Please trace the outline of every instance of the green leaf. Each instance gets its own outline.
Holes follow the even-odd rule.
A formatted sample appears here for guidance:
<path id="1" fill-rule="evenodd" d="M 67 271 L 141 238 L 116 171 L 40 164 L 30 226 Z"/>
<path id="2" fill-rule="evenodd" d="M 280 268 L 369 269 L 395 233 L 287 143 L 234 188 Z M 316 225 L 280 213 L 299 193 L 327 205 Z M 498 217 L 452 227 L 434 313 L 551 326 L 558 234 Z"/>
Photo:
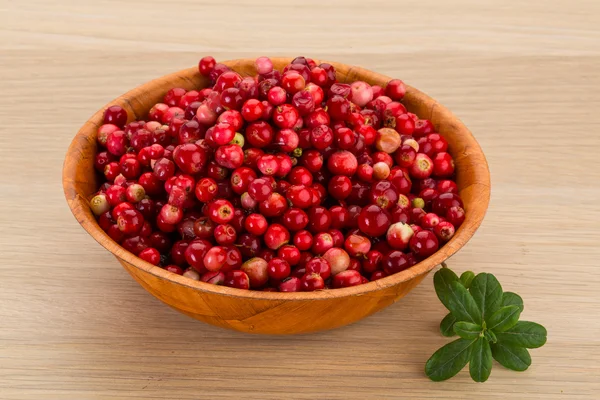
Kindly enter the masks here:
<path id="1" fill-rule="evenodd" d="M 527 348 L 537 348 L 542 346 L 546 343 L 547 337 L 547 330 L 541 325 L 533 322 L 525 321 L 518 321 L 513 327 L 503 332 L 500 332 L 496 335 L 499 342 L 508 345 Z"/>
<path id="2" fill-rule="evenodd" d="M 492 344 L 491 347 L 493 358 L 506 368 L 517 371 L 525 371 L 531 364 L 531 358 L 526 348 L 508 345 L 498 342 L 499 343 Z"/>
<path id="3" fill-rule="evenodd" d="M 462 338 L 467 339 L 475 339 L 479 338 L 480 334 L 481 334 L 483 329 L 480 325 L 462 321 L 454 323 L 454 332 Z"/>
<path id="4" fill-rule="evenodd" d="M 485 329 L 484 336 L 488 341 L 492 343 L 496 343 L 498 339 L 497 338 L 496 334 L 492 331 L 488 330 L 486 330 Z"/>
<path id="5" fill-rule="evenodd" d="M 493 331 L 496 333 L 505 331 L 511 328 L 516 325 L 520 316 L 520 311 L 519 307 L 515 305 L 507 306 L 501 308 L 497 311 L 490 317 L 488 325 L 488 329 Z"/>
<path id="6" fill-rule="evenodd" d="M 469 340 L 461 338 L 447 344 L 435 352 L 427 362 L 425 366 L 425 374 L 433 381 L 442 381 L 450 378 L 454 376 L 465 367 L 469 360 L 471 353 L 471 347 L 475 340 Z"/>
<path id="7" fill-rule="evenodd" d="M 451 270 L 447 268 L 442 268 L 434 274 L 434 286 L 436 293 L 442 304 L 446 305 L 447 300 L 450 296 L 451 290 L 450 286 L 451 282 L 459 280 L 458 276 Z"/>
<path id="8" fill-rule="evenodd" d="M 473 380 L 477 382 L 485 382 L 489 377 L 492 367 L 492 354 L 489 342 L 484 337 L 480 337 L 472 347 L 469 368 L 470 374 Z"/>
<path id="9" fill-rule="evenodd" d="M 471 271 L 465 271 L 462 275 L 461 273 L 460 279 L 461 283 L 465 286 L 465 288 L 469 289 L 471 285 L 474 278 L 475 278 L 475 274 Z"/>
<path id="10" fill-rule="evenodd" d="M 462 321 L 471 322 L 477 324 L 481 324 L 482 320 L 481 317 L 481 313 L 474 299 L 467 289 L 458 281 L 451 282 L 451 295 L 447 306 L 454 316 L 456 317 L 457 321 Z"/>
<path id="11" fill-rule="evenodd" d="M 520 309 L 522 313 L 524 309 L 524 305 L 523 300 L 518 294 L 511 292 L 505 292 L 503 293 L 502 302 L 502 306 L 517 305 Z"/>
<path id="12" fill-rule="evenodd" d="M 454 316 L 459 321 L 465 321 L 481 324 L 480 312 L 474 300 L 469 292 L 460 282 L 455 273 L 447 268 L 442 268 L 435 273 L 434 278 L 434 285 L 439 299 L 444 305 Z"/>
<path id="13" fill-rule="evenodd" d="M 479 273 L 473 280 L 470 287 L 470 291 L 478 306 L 482 314 L 481 315 L 483 320 L 487 321 L 492 314 L 500 308 L 503 296 L 502 287 L 494 275 L 486 273 Z"/>
<path id="14" fill-rule="evenodd" d="M 455 336 L 454 332 L 453 327 L 456 321 L 456 318 L 451 314 L 453 313 L 448 313 L 441 322 L 440 325 L 440 331 L 443 336 L 450 337 Z"/>

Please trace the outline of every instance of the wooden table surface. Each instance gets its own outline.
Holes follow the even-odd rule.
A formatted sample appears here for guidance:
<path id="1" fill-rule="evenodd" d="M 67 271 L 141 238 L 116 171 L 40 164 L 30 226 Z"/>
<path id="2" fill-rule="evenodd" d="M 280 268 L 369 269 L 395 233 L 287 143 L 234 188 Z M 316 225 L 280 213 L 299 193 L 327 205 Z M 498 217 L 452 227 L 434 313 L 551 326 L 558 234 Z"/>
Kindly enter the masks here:
<path id="1" fill-rule="evenodd" d="M 600 399 L 600 162 L 600 3 L 595 0 L 526 1 L 428 0 L 417 2 L 367 1 L 232 2 L 143 0 L 25 1 L 0 0 L 0 307 L 0 399 L 390 399 L 395 398 Z M 430 94 L 456 113 L 474 133 L 488 157 L 492 176 L 492 199 L 486 220 L 474 238 L 448 264 L 455 269 L 493 272 L 507 289 L 521 293 L 526 305 L 523 318 L 543 323 L 550 331 L 547 346 L 532 351 L 533 365 L 524 373 L 509 372 L 496 364 L 487 384 L 472 383 L 466 370 L 450 381 L 434 384 L 423 375 L 424 362 L 446 339 L 438 334 L 437 325 L 445 313 L 434 293 L 431 276 L 400 302 L 361 322 L 335 331 L 295 337 L 250 336 L 209 326 L 180 315 L 146 293 L 75 221 L 62 198 L 61 169 L 66 148 L 82 123 L 107 101 L 150 79 L 193 65 L 206 53 L 222 59 L 264 55 L 304 55 L 350 63 L 400 78 Z"/>

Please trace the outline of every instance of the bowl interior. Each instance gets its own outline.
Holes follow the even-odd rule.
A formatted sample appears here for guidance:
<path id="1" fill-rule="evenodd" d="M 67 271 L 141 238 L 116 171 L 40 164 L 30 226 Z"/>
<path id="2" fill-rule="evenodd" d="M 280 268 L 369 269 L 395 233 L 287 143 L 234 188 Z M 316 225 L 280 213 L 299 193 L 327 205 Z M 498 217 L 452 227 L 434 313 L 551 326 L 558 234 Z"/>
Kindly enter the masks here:
<path id="1" fill-rule="evenodd" d="M 63 172 L 63 186 L 67 201 L 75 217 L 85 230 L 97 241 L 116 256 L 140 269 L 156 276 L 203 292 L 218 293 L 222 295 L 280 301 L 301 299 L 322 300 L 352 295 L 359 295 L 396 285 L 427 273 L 461 248 L 472 236 L 481 223 L 487 209 L 490 193 L 490 182 L 488 166 L 482 150 L 468 129 L 450 111 L 430 97 L 416 89 L 407 85 L 407 92 L 403 102 L 407 109 L 424 119 L 430 119 L 438 132 L 446 138 L 449 144 L 449 152 L 454 156 L 459 192 L 465 205 L 466 215 L 465 221 L 456 232 L 453 238 L 432 256 L 404 271 L 376 281 L 354 287 L 316 292 L 286 293 L 247 291 L 194 281 L 172 273 L 144 261 L 125 250 L 110 238 L 98 225 L 87 203 L 98 188 L 98 177 L 94 168 L 94 158 L 96 150 L 96 132 L 102 121 L 104 108 L 117 103 L 128 112 L 129 120 L 145 119 L 150 108 L 162 99 L 168 90 L 174 87 L 181 87 L 187 90 L 198 89 L 208 86 L 208 80 L 199 74 L 197 68 L 190 68 L 151 81 L 115 99 L 93 115 L 83 126 L 71 143 L 66 156 Z M 343 82 L 364 81 L 372 85 L 384 86 L 392 78 L 360 68 L 333 62 L 328 62 L 336 68 L 338 81 Z M 255 75 L 254 59 L 243 59 L 223 62 L 243 76 Z M 274 68 L 281 70 L 292 58 L 274 58 Z"/>

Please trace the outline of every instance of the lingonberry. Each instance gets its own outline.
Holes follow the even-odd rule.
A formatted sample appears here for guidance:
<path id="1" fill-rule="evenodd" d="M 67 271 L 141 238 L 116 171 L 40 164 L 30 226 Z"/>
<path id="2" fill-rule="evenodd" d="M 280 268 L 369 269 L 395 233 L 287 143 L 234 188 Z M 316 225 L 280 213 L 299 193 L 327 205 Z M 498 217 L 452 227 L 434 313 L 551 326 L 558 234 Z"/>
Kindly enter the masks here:
<path id="1" fill-rule="evenodd" d="M 329 158 L 328 161 L 328 168 L 330 172 L 336 175 L 341 175 L 352 176 L 355 174 L 358 167 L 358 162 L 356 156 L 350 152 L 345 150 L 334 152 Z"/>
<path id="2" fill-rule="evenodd" d="M 215 67 L 216 63 L 215 59 L 211 56 L 204 56 L 199 62 L 199 67 L 198 65 L 199 71 L 203 76 L 208 76 Z"/>
<path id="3" fill-rule="evenodd" d="M 248 276 L 244 271 L 238 270 L 230 270 L 225 276 L 224 285 L 233 288 L 246 290 L 250 289 L 250 280 Z"/>
<path id="4" fill-rule="evenodd" d="M 420 179 L 424 179 L 429 177 L 433 171 L 433 161 L 426 154 L 422 153 L 417 153 L 414 163 L 410 166 L 409 170 L 412 177 Z"/>
<path id="5" fill-rule="evenodd" d="M 260 213 L 270 218 L 275 217 L 281 216 L 288 209 L 288 204 L 286 198 L 279 193 L 273 192 L 268 197 L 266 200 L 259 203 L 259 207 Z"/>
<path id="6" fill-rule="evenodd" d="M 340 121 L 345 121 L 349 119 L 351 112 L 351 105 L 350 101 L 343 97 L 338 95 L 333 95 L 335 96 L 329 98 L 327 102 L 327 111 L 332 119 Z"/>
<path id="7" fill-rule="evenodd" d="M 431 150 L 432 154 L 438 154 L 436 153 L 446 152 L 448 148 L 448 143 L 446 139 L 442 136 L 436 133 L 432 133 L 427 135 L 427 141 L 431 146 Z"/>
<path id="8" fill-rule="evenodd" d="M 267 283 L 269 279 L 268 270 L 268 266 L 267 261 L 261 258 L 255 257 L 248 260 L 241 265 L 240 270 L 244 272 L 248 276 L 249 282 L 251 288 L 259 288 L 263 286 Z"/>
<path id="9" fill-rule="evenodd" d="M 204 177 L 199 180 L 198 181 L 195 188 L 195 194 L 197 199 L 202 202 L 208 202 L 214 199 L 217 193 L 218 188 L 216 181 L 208 177 Z"/>
<path id="10" fill-rule="evenodd" d="M 313 182 L 313 176 L 310 171 L 306 168 L 297 166 L 292 169 L 288 175 L 287 179 L 292 185 L 311 186 Z"/>
<path id="11" fill-rule="evenodd" d="M 305 90 L 296 92 L 293 96 L 292 101 L 292 105 L 296 108 L 300 116 L 306 116 L 314 110 L 315 106 L 315 100 L 312 94 Z"/>
<path id="12" fill-rule="evenodd" d="M 215 228 L 214 232 L 214 236 L 217 243 L 223 246 L 226 246 L 234 244 L 237 238 L 237 233 L 235 229 L 231 225 L 227 224 L 222 224 L 224 225 L 219 225 Z"/>
<path id="13" fill-rule="evenodd" d="M 301 291 L 310 291 L 321 290 L 325 288 L 325 283 L 323 278 L 319 274 L 313 273 L 308 273 L 301 277 L 300 280 Z"/>
<path id="14" fill-rule="evenodd" d="M 280 153 L 276 155 L 278 167 L 275 176 L 279 178 L 283 178 L 290 172 L 293 167 L 292 160 L 290 156 L 284 153 Z M 284 182 L 283 180 L 279 182 Z"/>
<path id="15" fill-rule="evenodd" d="M 414 137 L 417 138 L 428 135 L 429 134 L 435 132 L 435 129 L 433 125 L 430 120 L 424 120 L 418 119 L 415 123 L 415 129 L 413 133 Z"/>
<path id="16" fill-rule="evenodd" d="M 407 255 L 402 252 L 398 250 L 394 250 L 388 254 L 384 257 L 382 262 L 383 270 L 387 275 L 391 275 L 399 272 L 409 268 L 412 264 L 410 259 Z"/>
<path id="17" fill-rule="evenodd" d="M 291 268 L 288 262 L 281 258 L 274 258 L 268 262 L 267 269 L 267 273 L 269 278 L 281 281 L 289 276 L 291 272 Z"/>
<path id="18" fill-rule="evenodd" d="M 390 225 L 390 217 L 388 213 L 377 205 L 372 204 L 363 208 L 358 218 L 358 225 L 360 230 L 368 236 L 375 237 L 384 235 L 387 231 Z"/>
<path id="19" fill-rule="evenodd" d="M 172 264 L 167 266 L 164 269 L 172 273 L 179 274 L 177 275 L 182 275 L 184 274 L 184 270 L 180 267 L 177 265 Z"/>
<path id="20" fill-rule="evenodd" d="M 126 201 L 126 189 L 119 185 L 112 185 L 106 190 L 105 194 L 111 207 L 114 207 L 121 203 Z"/>
<path id="21" fill-rule="evenodd" d="M 128 117 L 127 113 L 120 105 L 114 105 L 107 108 L 104 113 L 103 118 L 103 124 L 113 124 L 119 127 L 119 128 L 123 128 L 127 122 Z"/>
<path id="22" fill-rule="evenodd" d="M 254 213 L 249 215 L 246 218 L 244 224 L 245 229 L 250 233 L 257 236 L 262 236 L 266 231 L 268 227 L 268 223 L 266 219 L 263 215 Z"/>
<path id="23" fill-rule="evenodd" d="M 372 186 L 369 194 L 371 203 L 376 205 L 380 207 L 385 210 L 391 209 L 397 204 L 398 198 L 398 193 L 396 187 L 389 181 L 382 180 L 382 181 L 375 182 Z"/>
<path id="24" fill-rule="evenodd" d="M 410 240 L 409 245 L 411 250 L 415 256 L 421 259 L 426 258 L 430 256 L 438 250 L 439 244 L 438 240 L 435 234 L 427 230 L 422 230 L 422 231 L 415 233 Z"/>
<path id="25" fill-rule="evenodd" d="M 106 147 L 109 153 L 116 156 L 121 156 L 126 153 L 128 145 L 129 145 L 129 141 L 125 132 L 120 130 L 109 133 L 106 139 Z"/>
<path id="26" fill-rule="evenodd" d="M 347 227 L 349 223 L 350 218 L 350 214 L 347 208 L 340 206 L 334 206 L 329 209 L 331 220 L 331 227 L 335 229 L 343 229 Z"/>
<path id="27" fill-rule="evenodd" d="M 350 86 L 351 91 L 349 96 L 349 100 L 350 100 L 358 106 L 363 107 L 373 99 L 373 90 L 371 86 L 365 82 L 361 81 L 354 81 Z"/>
<path id="28" fill-rule="evenodd" d="M 385 91 L 385 95 L 392 99 L 392 100 L 399 101 L 405 96 L 406 92 L 406 87 L 403 81 L 397 79 L 393 79 L 386 84 Z"/>
<path id="29" fill-rule="evenodd" d="M 402 250 L 406 249 L 408 247 L 410 239 L 411 239 L 414 233 L 412 229 L 409 225 L 404 222 L 396 222 L 391 225 L 388 230 L 386 236 L 387 241 L 390 246 L 395 249 Z"/>
<path id="30" fill-rule="evenodd" d="M 227 224 L 233 219 L 234 215 L 234 208 L 232 204 L 228 201 L 224 199 L 217 199 L 210 203 L 208 209 L 208 217 L 214 222 L 218 224 Z"/>
<path id="31" fill-rule="evenodd" d="M 142 185 L 135 183 L 130 185 L 126 188 L 126 194 L 127 200 L 131 203 L 137 203 L 143 199 L 145 198 L 146 194 L 145 190 Z"/>
<path id="32" fill-rule="evenodd" d="M 289 277 L 281 282 L 278 287 L 279 291 L 282 292 L 297 292 L 301 290 L 300 278 L 296 277 Z"/>
<path id="33" fill-rule="evenodd" d="M 278 249 L 277 253 L 277 257 L 281 258 L 287 262 L 292 266 L 297 265 L 300 260 L 301 255 L 300 250 L 296 247 L 292 245 L 284 245 Z"/>
<path id="34" fill-rule="evenodd" d="M 309 231 L 305 230 L 301 230 L 295 233 L 293 240 L 293 244 L 301 251 L 309 250 L 312 246 L 313 242 L 313 236 Z"/>
<path id="35" fill-rule="evenodd" d="M 293 185 L 288 188 L 286 195 L 292 206 L 297 207 L 302 209 L 310 207 L 312 203 L 312 193 L 308 187 L 301 185 Z"/>
<path id="36" fill-rule="evenodd" d="M 447 152 L 441 152 L 436 154 L 433 160 L 433 175 L 437 177 L 446 177 L 451 176 L 454 172 L 454 162 L 452 158 Z"/>
<path id="37" fill-rule="evenodd" d="M 277 107 L 273 112 L 272 118 L 274 123 L 281 129 L 290 128 L 294 128 L 297 122 L 300 117 L 298 112 L 296 108 L 289 104 L 284 104 Z"/>
<path id="38" fill-rule="evenodd" d="M 445 215 L 446 220 L 450 223 L 456 228 L 458 228 L 464 222 L 465 218 L 465 212 L 463 208 L 459 206 L 453 206 L 449 208 L 448 209 Z"/>
<path id="39" fill-rule="evenodd" d="M 305 118 L 305 123 L 307 128 L 312 129 L 322 125 L 330 125 L 330 119 L 329 115 L 326 111 L 321 108 L 319 108 L 309 114 Z"/>
<path id="40" fill-rule="evenodd" d="M 333 143 L 334 137 L 332 129 L 326 125 L 319 125 L 311 130 L 311 134 L 310 139 L 312 147 L 313 147 L 319 150 L 323 150 L 330 146 Z"/>
<path id="41" fill-rule="evenodd" d="M 324 207 L 320 206 L 314 206 L 309 209 L 308 214 L 309 219 L 308 230 L 314 233 L 322 232 L 328 230 L 331 224 L 332 219 L 330 214 L 328 210 Z"/>
<path id="42" fill-rule="evenodd" d="M 458 188 L 455 182 L 450 180 L 440 180 L 439 182 L 438 180 L 436 187 L 438 192 L 441 193 L 458 193 Z"/>
<path id="43" fill-rule="evenodd" d="M 127 202 L 124 202 L 117 205 L 112 209 L 111 214 L 116 223 L 118 218 L 124 211 L 129 210 L 134 210 L 135 208 L 133 205 Z"/>
<path id="44" fill-rule="evenodd" d="M 90 201 L 90 207 L 95 215 L 99 216 L 105 213 L 110 210 L 110 205 L 107 197 L 105 193 L 100 193 L 93 197 Z"/>
<path id="45" fill-rule="evenodd" d="M 182 275 L 187 278 L 197 281 L 201 280 L 200 279 L 200 274 L 195 270 L 191 268 L 188 268 L 188 269 L 184 271 Z"/>
<path id="46" fill-rule="evenodd" d="M 205 269 L 209 271 L 219 271 L 225 265 L 227 256 L 227 249 L 222 246 L 214 246 L 209 249 L 205 254 L 203 260 L 203 264 Z"/>
<path id="47" fill-rule="evenodd" d="M 102 146 L 106 146 L 107 140 L 108 140 L 108 136 L 112 133 L 120 130 L 121 129 L 117 126 L 113 124 L 105 124 L 99 127 L 97 134 L 97 139 L 98 143 Z"/>
<path id="48" fill-rule="evenodd" d="M 367 273 L 373 273 L 381 269 L 382 261 L 384 257 L 382 253 L 376 250 L 371 250 L 365 254 L 364 258 L 361 265 L 363 271 Z"/>
<path id="49" fill-rule="evenodd" d="M 138 255 L 140 258 L 154 265 L 158 265 L 160 262 L 160 254 L 158 250 L 154 248 L 148 247 L 140 252 Z"/>
<path id="50" fill-rule="evenodd" d="M 219 271 L 209 271 L 201 275 L 200 280 L 203 282 L 210 283 L 216 285 L 223 285 L 225 280 L 225 275 L 223 272 Z"/>
<path id="51" fill-rule="evenodd" d="M 138 256 L 140 252 L 149 247 L 147 238 L 139 236 L 134 236 L 126 238 L 122 240 L 121 245 L 124 248 L 128 251 Z M 110 235 L 110 230 L 109 233 Z"/>
<path id="52" fill-rule="evenodd" d="M 351 261 L 350 257 L 346 251 L 340 248 L 335 247 L 330 249 L 322 256 L 325 261 L 329 264 L 331 270 L 331 274 L 335 275 L 348 269 Z"/>
<path id="53" fill-rule="evenodd" d="M 313 240 L 312 252 L 317 255 L 321 255 L 334 246 L 332 237 L 329 233 L 321 232 L 316 235 Z"/>
<path id="54" fill-rule="evenodd" d="M 273 191 L 272 187 L 266 179 L 262 178 L 257 178 L 251 182 L 248 186 L 248 192 L 251 197 L 258 202 L 263 202 L 267 200 Z"/>
<path id="55" fill-rule="evenodd" d="M 241 167 L 243 164 L 244 153 L 241 147 L 235 144 L 230 144 L 228 145 L 221 146 L 215 151 L 214 158 L 216 163 L 225 168 L 230 169 L 235 169 Z"/>
<path id="56" fill-rule="evenodd" d="M 351 270 L 346 270 L 334 275 L 332 284 L 334 288 L 342 288 L 354 286 L 362 284 L 361 274 L 357 271 Z"/>
<path id="57" fill-rule="evenodd" d="M 359 179 L 364 182 L 372 182 L 374 173 L 374 168 L 371 166 L 367 164 L 362 164 L 358 165 L 356 174 Z"/>
<path id="58" fill-rule="evenodd" d="M 438 215 L 443 216 L 447 218 L 447 213 L 450 208 L 455 207 L 463 207 L 463 203 L 460 197 L 455 193 L 443 193 L 438 196 L 432 203 L 432 212 Z M 454 222 L 453 225 L 458 226 Z"/>
<path id="59" fill-rule="evenodd" d="M 299 139 L 298 135 L 294 130 L 290 129 L 281 129 L 275 136 L 274 143 L 279 146 L 280 150 L 286 152 L 293 152 L 299 145 Z"/>
<path id="60" fill-rule="evenodd" d="M 305 78 L 299 73 L 295 71 L 290 71 L 283 74 L 281 81 L 281 86 L 289 93 L 294 94 L 301 91 L 305 88 L 306 84 Z"/>
<path id="61" fill-rule="evenodd" d="M 344 247 L 350 256 L 355 257 L 361 257 L 368 253 L 371 248 L 371 241 L 366 237 L 354 234 L 350 234 L 352 235 L 348 235 L 344 243 Z"/>
<path id="62" fill-rule="evenodd" d="M 290 239 L 290 234 L 288 230 L 282 225 L 276 223 L 269 226 L 266 231 L 263 238 L 266 246 L 272 250 L 276 250 L 280 247 L 288 243 Z"/>
<path id="63" fill-rule="evenodd" d="M 455 228 L 453 224 L 447 221 L 440 221 L 435 227 L 434 225 L 433 231 L 439 240 L 443 243 L 447 242 L 453 237 L 455 232 Z"/>

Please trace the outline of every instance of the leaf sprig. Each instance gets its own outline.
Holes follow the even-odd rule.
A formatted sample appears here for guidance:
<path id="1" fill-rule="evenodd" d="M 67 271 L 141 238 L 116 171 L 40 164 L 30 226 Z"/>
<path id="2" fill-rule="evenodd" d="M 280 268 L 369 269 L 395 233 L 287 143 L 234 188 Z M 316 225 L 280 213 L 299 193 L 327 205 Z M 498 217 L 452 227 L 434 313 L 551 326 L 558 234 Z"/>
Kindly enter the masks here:
<path id="1" fill-rule="evenodd" d="M 524 372 L 531 364 L 531 358 L 527 349 L 541 347 L 546 343 L 547 331 L 542 325 L 532 322 L 518 320 L 524 308 L 522 298 L 513 292 L 503 292 L 502 287 L 493 274 L 481 273 L 477 275 L 470 271 L 466 271 L 459 277 L 451 270 L 445 266 L 434 274 L 434 286 L 439 299 L 450 312 L 440 323 L 440 333 L 448 337 L 459 335 L 458 339 L 437 350 L 426 363 L 425 370 L 428 377 L 434 381 L 442 381 L 453 377 L 468 364 L 471 377 L 475 382 L 484 382 L 489 378 L 492 368 L 492 358 L 508 369 Z"/>

